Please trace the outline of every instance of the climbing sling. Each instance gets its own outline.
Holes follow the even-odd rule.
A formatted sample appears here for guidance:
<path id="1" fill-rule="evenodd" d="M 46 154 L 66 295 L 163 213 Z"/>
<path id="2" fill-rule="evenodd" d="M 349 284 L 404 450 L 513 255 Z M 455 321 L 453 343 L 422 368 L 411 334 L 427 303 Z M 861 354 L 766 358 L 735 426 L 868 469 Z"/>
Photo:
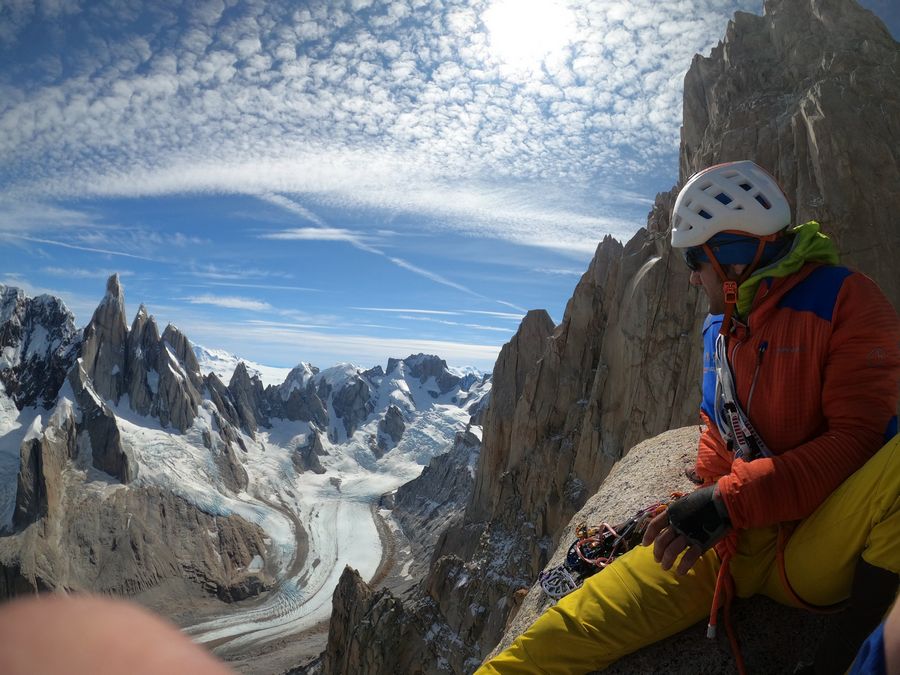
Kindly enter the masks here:
<path id="1" fill-rule="evenodd" d="M 673 493 L 670 499 L 660 501 L 641 510 L 624 522 L 614 527 L 605 522 L 598 526 L 587 527 L 583 522 L 576 527 L 576 539 L 569 548 L 564 563 L 541 572 L 539 579 L 541 587 L 545 594 L 556 601 L 580 587 L 586 579 L 607 566 L 626 552 L 640 543 L 649 521 L 664 510 L 672 500 L 682 496 L 682 493 Z"/>
<path id="2" fill-rule="evenodd" d="M 727 335 L 719 334 L 716 338 L 715 361 L 716 376 L 715 411 L 715 422 L 729 449 L 733 451 L 736 458 L 751 461 L 759 457 L 771 457 L 772 453 L 752 424 L 740 404 L 738 399 L 732 371 L 727 358 Z M 760 356 L 766 347 L 761 346 Z M 755 374 L 753 385 L 757 379 Z"/>

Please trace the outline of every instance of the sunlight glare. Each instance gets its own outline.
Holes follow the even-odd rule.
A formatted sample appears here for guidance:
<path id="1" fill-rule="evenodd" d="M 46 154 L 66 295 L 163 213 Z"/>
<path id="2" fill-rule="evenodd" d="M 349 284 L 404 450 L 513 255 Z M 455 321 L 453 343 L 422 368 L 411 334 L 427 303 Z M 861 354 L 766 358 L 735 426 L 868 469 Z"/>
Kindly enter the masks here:
<path id="1" fill-rule="evenodd" d="M 507 66 L 515 70 L 533 70 L 539 67 L 546 57 L 562 50 L 574 40 L 576 29 L 575 20 L 571 10 L 556 0 L 497 0 L 484 12 L 483 21 L 489 33 L 490 50 L 493 56 Z"/>

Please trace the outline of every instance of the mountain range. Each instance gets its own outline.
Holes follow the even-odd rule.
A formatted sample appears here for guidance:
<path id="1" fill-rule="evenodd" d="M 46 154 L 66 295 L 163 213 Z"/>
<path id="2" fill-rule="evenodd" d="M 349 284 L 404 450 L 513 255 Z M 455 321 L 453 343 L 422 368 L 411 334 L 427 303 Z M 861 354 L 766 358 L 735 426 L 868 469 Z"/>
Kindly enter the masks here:
<path id="1" fill-rule="evenodd" d="M 344 564 L 350 562 L 374 575 L 383 561 L 384 518 L 377 513 L 377 500 L 419 474 L 432 457 L 447 453 L 460 433 L 479 446 L 481 417 L 492 385 L 489 374 L 452 372 L 440 357 L 418 354 L 366 369 L 345 363 L 323 370 L 304 362 L 285 372 L 281 383 L 262 382 L 278 372 L 245 363 L 223 352 L 198 348 L 172 324 L 160 330 L 154 317 L 141 305 L 129 327 L 120 279 L 113 274 L 90 321 L 81 331 L 61 300 L 48 296 L 28 298 L 20 288 L 0 287 L 0 592 L 5 597 L 41 590 L 98 591 L 132 596 L 182 624 L 198 641 L 237 645 L 271 640 L 328 618 L 331 594 Z M 240 603 L 254 598 L 251 610 Z"/>

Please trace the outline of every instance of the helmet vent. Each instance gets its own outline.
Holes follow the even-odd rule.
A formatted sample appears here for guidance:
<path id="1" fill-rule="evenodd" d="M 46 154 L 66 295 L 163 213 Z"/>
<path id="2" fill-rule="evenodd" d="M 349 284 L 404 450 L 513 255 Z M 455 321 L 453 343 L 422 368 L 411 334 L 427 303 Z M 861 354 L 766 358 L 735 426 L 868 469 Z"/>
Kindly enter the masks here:
<path id="1" fill-rule="evenodd" d="M 706 211 L 702 209 L 698 211 L 698 215 L 699 215 L 705 219 L 709 220 L 712 219 L 712 215 L 710 214 Z"/>
<path id="2" fill-rule="evenodd" d="M 740 186 L 743 190 L 748 191 L 752 190 L 752 185 L 746 182 L 740 184 Z"/>
<path id="3" fill-rule="evenodd" d="M 756 201 L 760 203 L 767 210 L 771 208 L 771 204 L 763 195 L 759 194 L 755 196 Z"/>
<path id="4" fill-rule="evenodd" d="M 723 192 L 721 192 L 715 197 L 721 204 L 727 205 L 734 200 L 729 196 Z"/>

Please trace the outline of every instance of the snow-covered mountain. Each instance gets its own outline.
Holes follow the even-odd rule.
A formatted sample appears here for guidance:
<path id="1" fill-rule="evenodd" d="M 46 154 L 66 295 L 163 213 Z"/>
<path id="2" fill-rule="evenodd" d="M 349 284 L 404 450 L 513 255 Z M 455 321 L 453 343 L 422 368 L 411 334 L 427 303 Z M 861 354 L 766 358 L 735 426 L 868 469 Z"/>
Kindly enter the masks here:
<path id="1" fill-rule="evenodd" d="M 239 363 L 243 361 L 250 374 L 258 376 L 265 385 L 276 385 L 282 383 L 292 369 L 264 365 L 242 358 L 221 349 L 209 348 L 200 345 L 194 344 L 193 351 L 203 374 L 215 373 L 222 381 L 228 381 Z"/>
<path id="2" fill-rule="evenodd" d="M 367 369 L 345 363 L 323 370 L 304 362 L 289 370 L 246 363 L 223 351 L 196 347 L 172 324 L 161 331 L 143 305 L 128 328 L 123 292 L 115 275 L 89 324 L 79 333 L 69 312 L 55 297 L 28 298 L 18 289 L 0 288 L 0 529 L 0 597 L 46 588 L 87 589 L 133 595 L 168 614 L 175 605 L 182 609 L 176 617 L 197 640 L 238 648 L 243 644 L 272 639 L 315 624 L 329 615 L 332 591 L 346 562 L 371 577 L 382 560 L 382 548 L 372 509 L 379 496 L 416 477 L 431 458 L 449 451 L 458 432 L 475 428 L 491 387 L 490 377 L 473 371 L 452 372 L 440 357 L 418 354 Z M 193 602 L 211 596 L 231 602 L 261 594 L 252 609 L 197 623 Z"/>

